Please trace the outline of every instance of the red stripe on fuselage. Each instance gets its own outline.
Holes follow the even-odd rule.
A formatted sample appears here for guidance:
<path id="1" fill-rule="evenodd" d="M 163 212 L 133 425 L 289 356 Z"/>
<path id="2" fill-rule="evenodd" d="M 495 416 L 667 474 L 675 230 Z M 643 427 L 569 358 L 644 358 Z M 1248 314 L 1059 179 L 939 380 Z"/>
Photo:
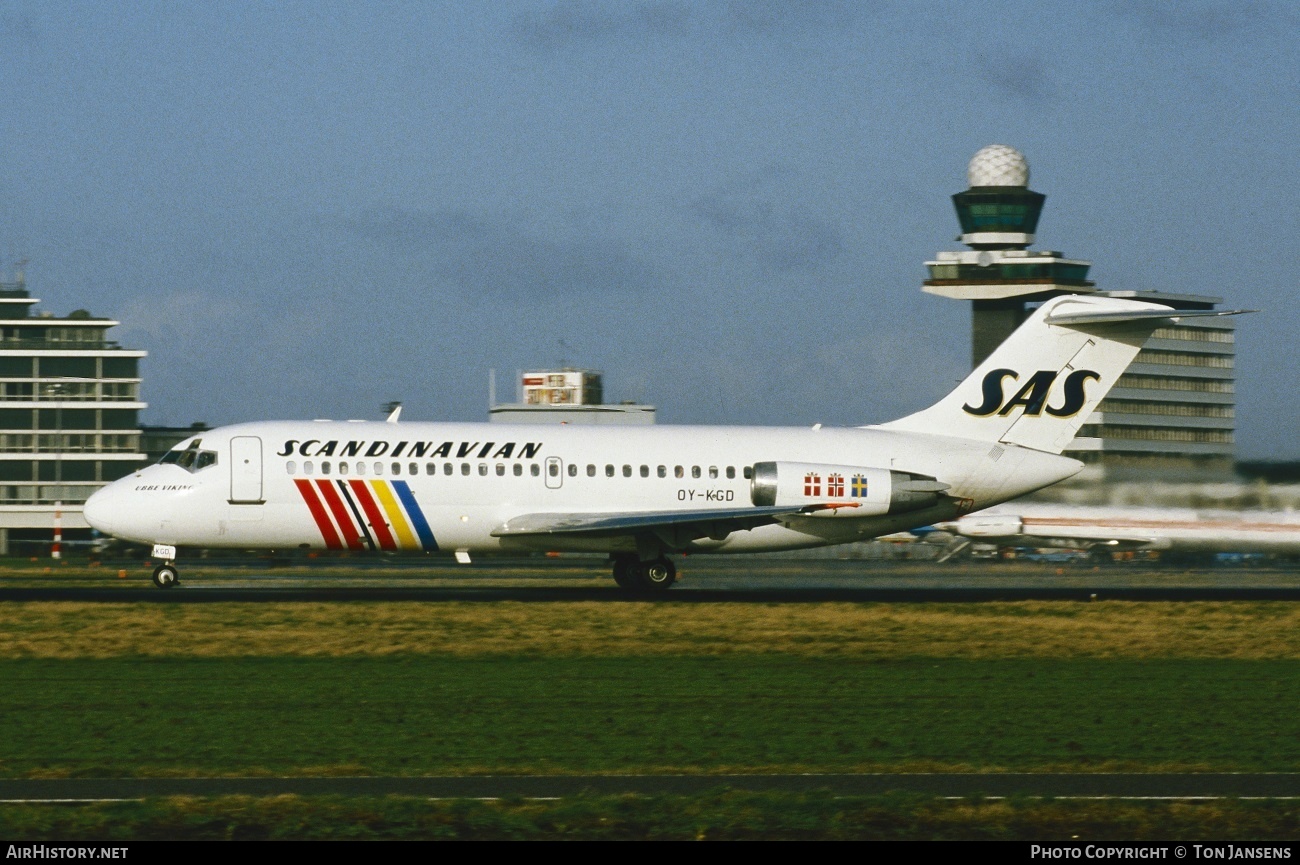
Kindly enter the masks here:
<path id="1" fill-rule="evenodd" d="M 338 524 L 344 541 L 349 549 L 356 550 L 365 549 L 353 521 L 352 517 L 331 481 L 322 479 L 317 481 L 318 486 Z"/>
<path id="2" fill-rule="evenodd" d="M 351 480 L 349 483 L 362 507 L 374 531 L 376 539 L 379 543 L 382 549 L 389 550 L 397 549 L 397 545 L 390 531 L 382 511 L 376 503 L 366 483 L 360 480 Z"/>
<path id="3" fill-rule="evenodd" d="M 317 495 L 309 480 L 295 479 L 295 484 L 307 505 L 322 535 L 328 549 L 342 549 L 342 543 Z"/>

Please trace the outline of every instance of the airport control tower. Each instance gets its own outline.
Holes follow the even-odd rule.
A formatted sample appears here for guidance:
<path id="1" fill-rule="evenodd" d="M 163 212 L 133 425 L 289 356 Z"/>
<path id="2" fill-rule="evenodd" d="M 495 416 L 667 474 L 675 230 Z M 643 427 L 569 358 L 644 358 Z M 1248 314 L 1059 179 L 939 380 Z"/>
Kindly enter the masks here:
<path id="1" fill-rule="evenodd" d="M 1064 258 L 1058 251 L 1030 251 L 1046 196 L 1028 189 L 1029 167 L 1022 153 L 1008 146 L 994 144 L 981 149 L 969 163 L 967 174 L 970 189 L 952 196 L 962 231 L 957 239 L 968 246 L 970 250 L 938 252 L 937 259 L 926 263 L 931 277 L 923 283 L 924 292 L 972 302 L 972 366 L 977 366 L 1028 316 L 1027 307 L 1064 293 L 1094 293 L 1094 284 L 1086 279 L 1091 263 Z"/>
<path id="2" fill-rule="evenodd" d="M 1125 374 L 1093 413 L 1065 453 L 1088 465 L 1076 481 L 1122 480 L 1215 481 L 1231 479 L 1234 459 L 1235 395 L 1235 332 L 1232 318 L 1196 318 L 1157 329 Z M 968 189 L 953 196 L 966 250 L 941 252 L 926 264 L 929 274 L 921 289 L 928 293 L 972 303 L 972 362 L 976 367 L 1043 301 L 1061 294 L 1097 294 L 1160 303 L 1179 309 L 1214 309 L 1221 297 L 1154 291 L 1101 291 L 1087 278 L 1091 262 L 1065 258 L 1060 252 L 1030 250 L 1046 196 L 1029 189 L 1029 167 L 1024 155 L 1010 146 L 994 144 L 980 149 L 967 166 Z"/>

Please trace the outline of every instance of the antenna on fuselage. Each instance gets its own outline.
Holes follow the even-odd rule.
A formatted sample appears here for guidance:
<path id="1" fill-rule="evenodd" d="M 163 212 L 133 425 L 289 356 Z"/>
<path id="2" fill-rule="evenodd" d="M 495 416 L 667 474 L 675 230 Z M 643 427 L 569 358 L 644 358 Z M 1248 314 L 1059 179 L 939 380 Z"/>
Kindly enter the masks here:
<path id="1" fill-rule="evenodd" d="M 402 401 L 390 401 L 384 405 L 384 410 L 387 414 L 386 423 L 398 423 L 402 408 Z"/>

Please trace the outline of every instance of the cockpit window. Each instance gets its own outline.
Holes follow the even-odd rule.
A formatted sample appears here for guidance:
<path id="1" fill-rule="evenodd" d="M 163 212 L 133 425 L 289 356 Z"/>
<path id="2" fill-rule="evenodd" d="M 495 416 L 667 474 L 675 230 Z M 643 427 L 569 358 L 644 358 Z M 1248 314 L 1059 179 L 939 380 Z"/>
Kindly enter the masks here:
<path id="1" fill-rule="evenodd" d="M 219 458 L 215 451 L 201 449 L 201 439 L 194 439 L 188 446 L 183 449 L 169 451 L 159 460 L 159 464 L 175 464 L 188 471 L 195 472 L 216 464 Z"/>

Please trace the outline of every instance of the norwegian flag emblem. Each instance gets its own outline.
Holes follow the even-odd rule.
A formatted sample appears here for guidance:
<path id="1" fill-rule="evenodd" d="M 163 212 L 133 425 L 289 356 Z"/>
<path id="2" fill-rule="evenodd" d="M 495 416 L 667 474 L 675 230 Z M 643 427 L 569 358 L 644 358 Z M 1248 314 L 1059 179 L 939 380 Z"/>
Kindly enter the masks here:
<path id="1" fill-rule="evenodd" d="M 840 497 L 844 495 L 845 485 L 844 479 L 841 474 L 835 473 L 828 476 L 827 481 L 827 488 L 826 495 L 832 497 Z"/>
<path id="2" fill-rule="evenodd" d="M 821 478 L 819 474 L 811 473 L 805 476 L 804 484 L 805 488 L 804 492 L 805 496 L 821 496 Z"/>

